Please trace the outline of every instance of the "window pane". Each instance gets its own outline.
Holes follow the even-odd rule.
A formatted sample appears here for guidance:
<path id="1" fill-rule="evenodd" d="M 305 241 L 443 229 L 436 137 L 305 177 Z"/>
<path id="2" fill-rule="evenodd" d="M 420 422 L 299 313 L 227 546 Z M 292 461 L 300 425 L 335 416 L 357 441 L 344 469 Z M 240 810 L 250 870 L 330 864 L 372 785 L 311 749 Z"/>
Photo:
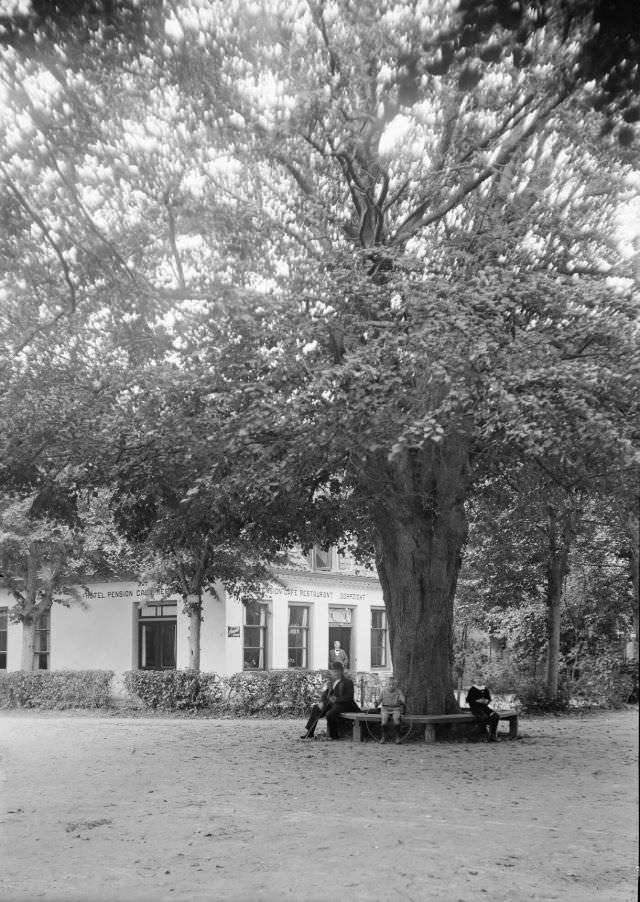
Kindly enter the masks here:
<path id="1" fill-rule="evenodd" d="M 289 667 L 306 668 L 306 649 L 300 648 L 295 648 L 289 647 L 289 659 L 288 661 Z"/>
<path id="2" fill-rule="evenodd" d="M 245 646 L 244 651 L 244 669 L 248 670 L 255 669 L 264 669 L 264 654 L 262 649 Z"/>
<path id="3" fill-rule="evenodd" d="M 262 629 L 259 627 L 245 627 L 244 634 L 244 644 L 246 647 L 257 648 L 261 647 L 261 641 Z"/>
<path id="4" fill-rule="evenodd" d="M 159 623 L 161 636 L 161 660 L 160 664 L 162 669 L 175 669 L 176 663 L 176 623 Z"/>
<path id="5" fill-rule="evenodd" d="M 8 608 L 0 608 L 0 670 L 7 670 L 7 642 L 8 620 Z"/>
<path id="6" fill-rule="evenodd" d="M 385 667 L 387 663 L 387 624 L 386 611 L 381 609 L 375 610 L 371 610 L 371 667 Z"/>
<path id="7" fill-rule="evenodd" d="M 245 624 L 252 626 L 264 625 L 265 621 L 265 605 L 254 603 L 249 603 L 245 605 Z"/>
<path id="8" fill-rule="evenodd" d="M 156 632 L 153 628 L 154 624 L 150 623 L 141 624 L 142 635 L 141 633 L 141 668 L 156 669 L 157 665 L 156 642 Z"/>
<path id="9" fill-rule="evenodd" d="M 290 628 L 288 640 L 288 665 L 291 667 L 307 667 L 307 630 L 300 628 Z"/>
<path id="10" fill-rule="evenodd" d="M 315 554 L 316 570 L 331 570 L 331 549 L 326 550 L 316 547 L 315 550 Z"/>
<path id="11" fill-rule="evenodd" d="M 293 626 L 308 626 L 308 608 L 299 606 L 290 606 L 289 611 L 289 624 Z"/>

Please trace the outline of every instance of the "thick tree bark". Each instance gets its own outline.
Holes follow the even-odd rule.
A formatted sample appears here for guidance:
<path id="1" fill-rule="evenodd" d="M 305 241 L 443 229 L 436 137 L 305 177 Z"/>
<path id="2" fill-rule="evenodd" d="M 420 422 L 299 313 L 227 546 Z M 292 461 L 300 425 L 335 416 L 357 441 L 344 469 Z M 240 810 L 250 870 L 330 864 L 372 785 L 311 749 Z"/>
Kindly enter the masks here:
<path id="1" fill-rule="evenodd" d="M 35 632 L 42 614 L 50 610 L 52 605 L 52 598 L 39 590 L 38 577 L 39 560 L 36 552 L 32 549 L 29 553 L 27 559 L 25 587 L 24 593 L 17 596 L 19 603 L 17 608 L 22 629 L 21 662 L 21 671 L 33 671 L 35 667 L 34 649 L 35 643 Z"/>
<path id="2" fill-rule="evenodd" d="M 548 576 L 547 619 L 548 629 L 547 668 L 546 678 L 547 690 L 550 698 L 557 698 L 559 685 L 559 672 L 561 625 L 561 607 L 563 587 L 563 571 L 561 565 L 557 562 L 549 567 Z"/>
<path id="3" fill-rule="evenodd" d="M 451 713 L 458 710 L 454 692 L 453 657 L 453 605 L 462 552 L 467 533 L 464 501 L 468 487 L 466 450 L 462 443 L 449 440 L 419 452 L 404 451 L 388 469 L 389 483 L 370 504 L 376 531 L 378 572 L 388 613 L 391 653 L 395 674 L 407 697 L 407 709 L 413 713 Z"/>
<path id="4" fill-rule="evenodd" d="M 189 668 L 199 673 L 200 667 L 200 639 L 202 615 L 202 601 L 200 596 L 196 594 L 188 594 L 185 599 L 185 611 L 189 618 Z"/>
<path id="5" fill-rule="evenodd" d="M 634 634 L 633 645 L 630 660 L 638 661 L 638 640 L 640 605 L 640 495 L 637 500 L 637 506 L 635 511 L 629 515 L 628 524 L 631 552 L 630 557 L 631 579 L 633 595 L 633 630 Z"/>
<path id="6" fill-rule="evenodd" d="M 35 621 L 33 617 L 25 617 L 22 621 L 21 671 L 32 671 L 34 668 L 34 654 L 35 632 Z"/>
<path id="7" fill-rule="evenodd" d="M 569 536 L 568 528 L 559 522 L 557 511 L 550 504 L 548 508 L 549 540 L 549 557 L 547 569 L 547 667 L 546 680 L 548 696 L 553 699 L 558 697 L 561 629 L 561 608 L 563 595 L 564 581 L 568 568 Z"/>

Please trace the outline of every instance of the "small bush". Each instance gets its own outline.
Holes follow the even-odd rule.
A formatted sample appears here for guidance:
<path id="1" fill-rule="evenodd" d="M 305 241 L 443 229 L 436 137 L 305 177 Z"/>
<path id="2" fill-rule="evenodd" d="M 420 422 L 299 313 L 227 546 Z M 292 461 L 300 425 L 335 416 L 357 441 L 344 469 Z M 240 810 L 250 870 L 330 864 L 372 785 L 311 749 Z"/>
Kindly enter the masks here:
<path id="1" fill-rule="evenodd" d="M 302 715 L 307 713 L 312 705 L 319 697 L 328 677 L 328 671 L 311 671 L 292 669 L 291 670 L 271 671 L 269 677 L 272 705 L 277 708 L 280 714 L 295 715 Z"/>
<path id="2" fill-rule="evenodd" d="M 141 700 L 147 707 L 164 711 L 181 710 L 197 710 L 203 708 L 216 706 L 222 700 L 224 693 L 221 679 L 215 674 L 204 674 L 193 671 L 162 671 L 138 670 L 124 673 L 124 685 L 129 694 Z"/>
<path id="3" fill-rule="evenodd" d="M 628 701 L 637 683 L 637 665 L 634 673 L 633 666 L 621 666 L 616 658 L 601 656 L 596 658 L 586 659 L 582 667 L 580 675 L 571 685 L 571 696 L 578 704 L 595 706 L 607 708 L 620 708 Z"/>
<path id="4" fill-rule="evenodd" d="M 560 688 L 557 698 L 552 698 L 549 694 L 546 686 L 543 682 L 531 681 L 518 686 L 515 692 L 516 698 L 524 713 L 560 713 L 568 710 L 570 705 L 569 695 L 565 687 Z"/>
<path id="5" fill-rule="evenodd" d="M 107 708 L 112 702 L 111 686 L 114 675 L 112 671 L 16 671 L 0 673 L 0 706 L 10 708 L 21 707 L 58 709 L 81 708 Z"/>

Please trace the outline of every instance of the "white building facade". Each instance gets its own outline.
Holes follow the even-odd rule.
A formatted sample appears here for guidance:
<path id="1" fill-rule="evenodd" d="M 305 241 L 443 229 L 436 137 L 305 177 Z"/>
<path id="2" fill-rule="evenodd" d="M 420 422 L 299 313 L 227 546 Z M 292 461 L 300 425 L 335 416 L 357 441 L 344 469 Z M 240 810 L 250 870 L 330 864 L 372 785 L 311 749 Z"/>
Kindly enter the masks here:
<path id="1" fill-rule="evenodd" d="M 338 640 L 347 656 L 349 671 L 386 673 L 390 670 L 388 629 L 381 588 L 374 571 L 358 568 L 351 558 L 317 548 L 307 556 L 291 555 L 286 566 L 273 568 L 273 578 L 260 602 L 246 602 L 221 588 L 204 596 L 201 630 L 201 671 L 227 675 L 247 670 L 302 668 L 313 670 L 327 668 L 329 651 Z M 82 585 L 82 602 L 55 603 L 37 629 L 34 656 L 34 668 L 52 670 L 114 670 L 117 692 L 124 672 L 139 669 L 166 670 L 188 668 L 189 656 L 189 622 L 178 597 L 164 597 L 137 582 L 104 582 L 96 580 Z M 20 670 L 22 631 L 21 624 L 12 622 L 8 613 L 15 602 L 6 590 L 0 588 L 0 669 Z"/>

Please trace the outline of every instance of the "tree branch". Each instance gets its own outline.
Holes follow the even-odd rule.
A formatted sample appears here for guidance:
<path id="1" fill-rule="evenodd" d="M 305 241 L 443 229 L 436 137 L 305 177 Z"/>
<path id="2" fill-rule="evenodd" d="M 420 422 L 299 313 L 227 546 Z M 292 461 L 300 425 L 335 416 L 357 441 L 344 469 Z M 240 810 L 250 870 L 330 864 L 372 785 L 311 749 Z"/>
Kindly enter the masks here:
<path id="1" fill-rule="evenodd" d="M 8 188 L 22 207 L 36 224 L 40 230 L 47 243 L 53 250 L 62 268 L 64 279 L 69 290 L 70 303 L 69 312 L 74 312 L 77 305 L 77 291 L 73 281 L 70 269 L 62 250 L 54 238 L 49 228 L 41 217 L 28 201 L 10 177 L 4 165 L 0 162 L 0 167 L 5 177 Z"/>
<path id="2" fill-rule="evenodd" d="M 487 166 L 471 179 L 465 183 L 444 203 L 430 214 L 425 215 L 431 203 L 430 199 L 424 201 L 400 224 L 393 237 L 391 244 L 399 244 L 406 241 L 421 229 L 441 219 L 481 185 L 504 167 L 516 153 L 522 143 L 535 132 L 539 125 L 549 117 L 553 111 L 569 94 L 566 88 L 559 96 L 524 129 L 516 139 L 499 153 L 496 161 Z"/>

